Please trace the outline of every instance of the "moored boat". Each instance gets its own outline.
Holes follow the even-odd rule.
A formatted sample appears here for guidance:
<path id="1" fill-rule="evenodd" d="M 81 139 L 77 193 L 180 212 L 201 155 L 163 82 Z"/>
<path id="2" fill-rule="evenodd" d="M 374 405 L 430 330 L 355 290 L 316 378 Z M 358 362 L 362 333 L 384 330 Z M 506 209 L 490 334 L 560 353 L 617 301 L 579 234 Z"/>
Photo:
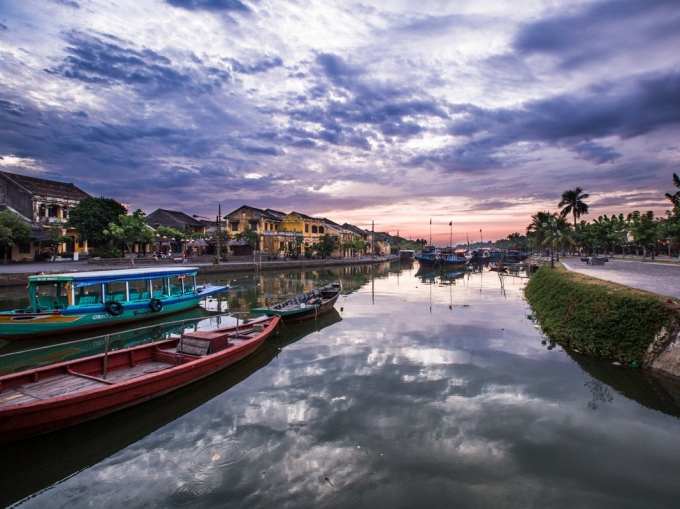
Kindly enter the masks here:
<path id="1" fill-rule="evenodd" d="M 339 297 L 341 289 L 341 282 L 337 281 L 318 289 L 298 295 L 285 301 L 265 307 L 251 309 L 250 312 L 254 314 L 265 314 L 269 316 L 279 315 L 286 322 L 298 321 L 315 318 L 330 311 Z"/>
<path id="2" fill-rule="evenodd" d="M 0 339 L 15 340 L 65 333 L 141 320 L 178 312 L 197 305 L 204 297 L 225 291 L 229 286 L 208 286 L 198 287 L 196 280 L 197 267 L 187 267 L 145 268 L 29 276 L 30 307 L 0 313 Z"/>
<path id="3" fill-rule="evenodd" d="M 86 421 L 164 394 L 207 376 L 246 357 L 255 351 L 276 328 L 281 317 L 270 317 L 250 323 L 205 331 L 183 332 L 180 336 L 150 344 L 88 357 L 0 377 L 0 443 L 8 442 Z"/>

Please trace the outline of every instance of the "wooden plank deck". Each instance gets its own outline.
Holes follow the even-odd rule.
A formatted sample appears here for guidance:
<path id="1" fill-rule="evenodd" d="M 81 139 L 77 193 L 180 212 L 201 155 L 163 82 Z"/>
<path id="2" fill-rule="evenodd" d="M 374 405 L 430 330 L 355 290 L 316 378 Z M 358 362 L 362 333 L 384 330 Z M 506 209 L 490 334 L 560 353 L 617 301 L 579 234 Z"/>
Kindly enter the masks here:
<path id="1" fill-rule="evenodd" d="M 50 399 L 74 393 L 82 392 L 100 387 L 107 384 L 93 380 L 66 374 L 51 377 L 34 383 L 29 383 L 9 389 L 3 391 L 0 395 L 0 408 L 17 404 Z M 18 394 L 24 397 L 17 397 Z"/>
<path id="2" fill-rule="evenodd" d="M 106 379 L 107 381 L 117 383 L 127 381 L 170 368 L 175 366 L 173 364 L 162 362 L 150 362 L 148 363 L 144 363 L 133 367 L 125 368 L 108 373 Z"/>

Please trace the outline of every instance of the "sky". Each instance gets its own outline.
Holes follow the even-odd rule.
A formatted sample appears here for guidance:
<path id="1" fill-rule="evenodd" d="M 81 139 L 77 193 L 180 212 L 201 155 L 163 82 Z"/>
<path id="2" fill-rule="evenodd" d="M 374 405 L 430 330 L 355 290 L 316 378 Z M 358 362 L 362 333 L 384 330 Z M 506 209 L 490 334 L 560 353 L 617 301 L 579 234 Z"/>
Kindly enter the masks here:
<path id="1" fill-rule="evenodd" d="M 557 211 L 562 192 L 579 186 L 589 195 L 590 219 L 605 214 L 652 210 L 662 214 L 669 206 L 663 193 L 674 191 L 671 175 L 680 172 L 680 8 L 679 0 L 457 0 L 383 0 L 1 0 L 0 5 L 0 170 L 73 183 L 92 195 L 109 197 L 149 213 L 160 207 L 215 218 L 219 204 L 224 215 L 243 205 L 299 212 L 375 229 L 414 238 L 429 238 L 430 218 L 435 245 L 476 240 L 500 239 L 515 231 L 523 233 L 536 211 Z"/>

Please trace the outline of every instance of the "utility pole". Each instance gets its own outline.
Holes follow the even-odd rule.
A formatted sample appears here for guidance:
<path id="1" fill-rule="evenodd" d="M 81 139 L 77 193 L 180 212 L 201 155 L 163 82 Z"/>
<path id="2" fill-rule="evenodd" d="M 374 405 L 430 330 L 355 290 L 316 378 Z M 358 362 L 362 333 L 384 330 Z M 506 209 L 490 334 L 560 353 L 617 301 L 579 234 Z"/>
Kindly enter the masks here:
<path id="1" fill-rule="evenodd" d="M 220 244 L 221 222 L 221 204 L 218 204 L 218 211 L 216 227 L 216 240 L 217 258 L 216 256 L 217 261 L 217 265 L 219 265 L 221 261 L 221 248 Z"/>

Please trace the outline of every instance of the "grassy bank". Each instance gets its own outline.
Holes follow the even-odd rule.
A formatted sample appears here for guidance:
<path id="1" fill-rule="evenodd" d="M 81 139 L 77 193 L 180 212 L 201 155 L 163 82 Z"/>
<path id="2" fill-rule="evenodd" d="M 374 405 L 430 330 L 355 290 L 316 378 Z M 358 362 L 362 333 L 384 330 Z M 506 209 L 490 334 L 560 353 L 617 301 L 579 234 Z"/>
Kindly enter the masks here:
<path id="1" fill-rule="evenodd" d="M 661 296 L 568 271 L 559 265 L 554 270 L 544 265 L 532 278 L 526 288 L 525 293 L 544 332 L 550 339 L 568 348 L 577 349 L 585 354 L 627 363 L 635 362 L 642 363 L 649 345 L 655 343 L 654 350 L 664 349 L 668 343 L 663 337 L 673 338 L 678 322 L 678 307 L 676 302 Z"/>

